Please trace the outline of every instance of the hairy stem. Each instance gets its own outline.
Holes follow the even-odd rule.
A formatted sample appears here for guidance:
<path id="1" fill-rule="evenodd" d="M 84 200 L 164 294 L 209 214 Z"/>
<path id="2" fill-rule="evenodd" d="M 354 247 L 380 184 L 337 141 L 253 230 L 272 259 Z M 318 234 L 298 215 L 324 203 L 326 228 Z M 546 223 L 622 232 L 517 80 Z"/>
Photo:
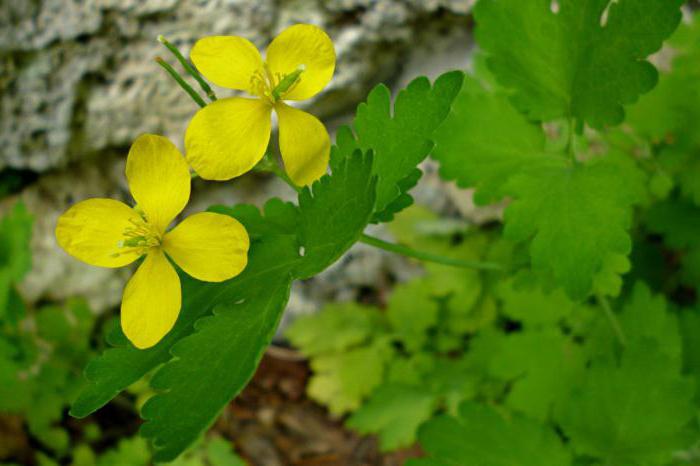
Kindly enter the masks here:
<path id="1" fill-rule="evenodd" d="M 158 41 L 160 42 L 171 52 L 184 68 L 198 83 L 207 96 L 212 102 L 217 100 L 215 93 L 201 75 L 180 52 L 177 48 L 161 35 L 158 35 Z"/>
<path id="2" fill-rule="evenodd" d="M 156 57 L 155 60 L 160 66 L 164 68 L 167 73 L 180 85 L 200 107 L 205 107 L 206 103 L 196 91 L 186 82 L 184 80 L 177 71 L 160 57 Z"/>
<path id="3" fill-rule="evenodd" d="M 470 269 L 499 271 L 505 268 L 500 264 L 488 262 L 472 261 L 462 260 L 443 256 L 424 251 L 420 251 L 395 243 L 391 243 L 375 237 L 363 233 L 359 241 L 365 244 L 394 253 L 428 262 L 461 268 Z"/>

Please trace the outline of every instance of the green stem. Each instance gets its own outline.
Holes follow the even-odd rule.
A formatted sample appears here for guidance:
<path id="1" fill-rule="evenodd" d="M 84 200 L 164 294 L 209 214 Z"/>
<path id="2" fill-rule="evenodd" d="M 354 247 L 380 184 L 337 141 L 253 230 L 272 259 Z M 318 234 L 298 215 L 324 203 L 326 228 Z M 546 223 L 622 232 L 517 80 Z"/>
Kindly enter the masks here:
<path id="1" fill-rule="evenodd" d="M 362 234 L 359 241 L 363 243 L 386 251 L 421 260 L 449 266 L 468 269 L 491 270 L 496 271 L 505 269 L 502 265 L 495 263 L 475 261 L 469 261 L 451 258 L 423 251 L 418 251 L 406 246 L 388 242 L 383 240 L 366 234 Z M 264 166 L 265 170 L 273 173 L 285 182 L 297 192 L 301 191 L 300 187 L 296 186 L 281 168 L 276 163 Z"/>
<path id="2" fill-rule="evenodd" d="M 201 75 L 180 52 L 177 48 L 161 35 L 158 35 L 158 41 L 160 42 L 171 52 L 189 74 L 194 78 L 211 101 L 216 101 L 217 98 L 214 92 Z"/>
<path id="3" fill-rule="evenodd" d="M 291 188 L 298 193 L 303 189 L 298 186 L 293 182 L 282 168 L 281 168 L 276 161 L 269 159 L 266 154 L 266 158 L 258 165 L 260 171 L 272 173 L 286 183 Z"/>
<path id="4" fill-rule="evenodd" d="M 604 296 L 599 294 L 596 298 L 603 310 L 619 342 L 623 347 L 626 346 L 626 338 L 621 326 L 610 305 L 608 301 Z"/>
<path id="5" fill-rule="evenodd" d="M 375 237 L 366 234 L 362 234 L 359 241 L 365 244 L 394 253 L 424 261 L 431 262 L 454 267 L 469 269 L 488 270 L 499 271 L 504 269 L 502 265 L 496 263 L 475 261 L 470 261 L 451 258 L 424 251 L 418 251 L 402 245 L 391 243 Z"/>
<path id="6" fill-rule="evenodd" d="M 190 96 L 200 107 L 205 107 L 206 103 L 196 91 L 187 83 L 184 80 L 174 68 L 166 62 L 160 57 L 156 57 L 155 60 L 158 64 L 166 70 L 166 71 Z"/>

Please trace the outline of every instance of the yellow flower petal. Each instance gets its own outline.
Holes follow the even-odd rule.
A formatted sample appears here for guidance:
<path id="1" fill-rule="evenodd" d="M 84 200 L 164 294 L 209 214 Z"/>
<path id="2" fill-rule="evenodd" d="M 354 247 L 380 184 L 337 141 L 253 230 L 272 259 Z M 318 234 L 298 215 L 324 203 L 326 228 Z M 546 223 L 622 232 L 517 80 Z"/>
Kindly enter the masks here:
<path id="1" fill-rule="evenodd" d="M 111 199 L 94 198 L 86 200 L 75 204 L 59 217 L 55 232 L 58 243 L 67 253 L 80 260 L 92 265 L 111 268 L 125 266 L 140 257 L 131 250 L 126 250 L 119 247 L 119 243 L 125 239 L 123 232 L 128 228 L 133 227 L 132 220 L 137 221 L 140 217 L 136 212 L 124 203 Z"/>
<path id="2" fill-rule="evenodd" d="M 189 200 L 191 179 L 187 163 L 174 144 L 164 137 L 155 135 L 145 134 L 138 137 L 132 145 L 127 158 L 126 169 L 126 175 L 132 195 L 140 209 L 144 212 L 148 222 L 152 225 L 162 234 L 175 217 L 183 210 Z"/>
<path id="3" fill-rule="evenodd" d="M 326 173 L 329 160 L 330 148 L 330 140 L 327 130 L 317 118 L 310 114 L 282 103 L 278 103 L 275 108 L 279 118 L 279 135 L 280 149 L 286 172 L 295 184 L 301 186 L 310 184 Z"/>
<path id="4" fill-rule="evenodd" d="M 200 39 L 195 44 L 190 54 L 190 58 L 202 75 L 217 85 L 228 88 L 248 91 L 252 93 L 251 84 L 251 79 L 255 73 L 263 69 L 263 63 L 259 51 L 250 41 L 242 37 L 230 36 L 213 36 Z"/>
<path id="5" fill-rule="evenodd" d="M 208 212 L 203 212 L 190 216 L 184 220 L 164 237 L 163 247 L 173 260 L 187 273 L 193 277 L 203 281 L 218 282 L 229 279 L 239 274 L 247 264 L 247 254 L 249 247 L 249 238 L 246 230 L 237 220 L 225 215 Z"/>
<path id="6" fill-rule="evenodd" d="M 227 180 L 242 175 L 254 167 L 262 158 L 268 145 L 271 128 L 271 106 L 261 99 L 251 99 L 234 97 L 216 101 L 199 110 L 190 122 L 185 135 L 186 156 L 189 163 L 199 176 L 208 180 Z"/>
<path id="7" fill-rule="evenodd" d="M 177 319 L 181 306 L 181 290 L 179 277 L 173 267 L 160 249 L 152 249 L 125 287 L 121 308 L 121 323 L 124 334 L 138 349 L 144 349 L 155 345 L 171 330 Z"/>
<path id="8" fill-rule="evenodd" d="M 266 62 L 273 75 L 282 77 L 295 71 L 301 66 L 304 70 L 297 84 L 283 96 L 283 99 L 292 100 L 301 100 L 306 99 L 318 93 L 326 86 L 333 76 L 335 65 L 335 51 L 332 41 L 324 31 L 316 26 L 305 24 L 298 24 L 288 28 L 278 35 L 271 43 L 266 52 Z"/>

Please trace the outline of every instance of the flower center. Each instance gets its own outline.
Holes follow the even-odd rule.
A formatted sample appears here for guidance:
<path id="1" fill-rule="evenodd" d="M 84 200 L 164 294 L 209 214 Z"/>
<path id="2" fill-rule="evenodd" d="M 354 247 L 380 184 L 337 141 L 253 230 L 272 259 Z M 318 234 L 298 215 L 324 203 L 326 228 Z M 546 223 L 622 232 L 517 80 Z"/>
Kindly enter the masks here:
<path id="1" fill-rule="evenodd" d="M 116 257 L 127 254 L 134 254 L 141 256 L 145 254 L 152 248 L 161 246 L 162 237 L 145 219 L 142 214 L 139 218 L 130 218 L 131 226 L 127 227 L 123 232 L 124 239 L 120 241 L 116 246 L 121 250 L 113 255 Z"/>
<path id="2" fill-rule="evenodd" d="M 273 104 L 282 99 L 287 94 L 295 88 L 301 80 L 301 75 L 305 70 L 305 66 L 301 65 L 291 73 L 283 75 L 280 73 L 272 73 L 267 64 L 265 64 L 262 69 L 256 71 L 251 78 L 251 91 L 262 98 L 269 100 Z"/>

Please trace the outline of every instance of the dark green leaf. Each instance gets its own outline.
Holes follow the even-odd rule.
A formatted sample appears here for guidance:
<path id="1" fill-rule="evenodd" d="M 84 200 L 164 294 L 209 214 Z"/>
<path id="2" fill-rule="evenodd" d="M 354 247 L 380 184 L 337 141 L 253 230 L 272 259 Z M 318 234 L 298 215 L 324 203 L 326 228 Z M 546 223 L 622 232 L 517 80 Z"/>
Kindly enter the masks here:
<path id="1" fill-rule="evenodd" d="M 692 381 L 680 376 L 680 362 L 669 359 L 652 339 L 635 342 L 626 349 L 618 366 L 611 358 L 597 362 L 588 370 L 583 383 L 572 392 L 569 400 L 562 404 L 558 417 L 559 421 L 576 452 L 596 457 L 605 464 L 626 465 L 665 465 L 669 463 L 675 450 L 688 443 L 683 430 L 696 415 L 693 403 L 694 389 Z"/>
<path id="2" fill-rule="evenodd" d="M 295 275 L 302 279 L 314 276 L 333 263 L 356 242 L 369 222 L 374 208 L 377 179 L 372 174 L 373 158 L 370 153 L 363 155 L 360 151 L 356 152 L 335 166 L 332 175 L 323 177 L 314 183 L 311 188 L 307 187 L 299 194 L 299 240 L 304 249 L 303 256 Z"/>
<path id="3" fill-rule="evenodd" d="M 349 157 L 357 148 L 365 151 L 372 150 L 375 156 L 373 174 L 378 176 L 377 195 L 375 210 L 377 220 L 391 218 L 393 214 L 410 203 L 405 192 L 412 187 L 419 176 L 416 171 L 418 164 L 424 160 L 433 147 L 432 138 L 433 133 L 447 115 L 453 100 L 462 85 L 463 72 L 453 71 L 441 75 L 432 87 L 426 77 L 416 79 L 398 93 L 392 113 L 390 90 L 382 84 L 371 90 L 366 103 L 360 104 L 352 126 L 355 134 L 347 127 L 338 132 L 335 146 L 332 151 L 331 165 L 335 169 L 342 159 Z"/>
<path id="4" fill-rule="evenodd" d="M 571 464 L 571 455 L 554 431 L 534 421 L 516 415 L 507 420 L 491 407 L 470 402 L 466 402 L 461 405 L 458 418 L 443 416 L 434 419 L 425 424 L 419 431 L 419 439 L 422 447 L 428 454 L 428 458 L 419 460 L 409 460 L 405 466 L 567 466 Z"/>
<path id="5" fill-rule="evenodd" d="M 513 91 L 513 101 L 516 107 L 535 120 L 550 120 L 562 117 L 579 119 L 596 128 L 620 123 L 624 116 L 623 106 L 632 103 L 642 94 L 652 89 L 657 81 L 657 71 L 645 58 L 658 50 L 680 22 L 682 0 L 621 0 L 613 3 L 608 0 L 480 0 L 475 9 L 478 44 L 489 54 L 488 65 L 500 84 Z"/>
<path id="6" fill-rule="evenodd" d="M 279 268 L 258 278 L 265 284 L 256 289 L 257 293 L 246 292 L 241 294 L 243 302 L 239 304 L 222 304 L 215 309 L 214 315 L 198 321 L 195 333 L 183 339 L 172 348 L 174 359 L 158 371 L 150 384 L 157 390 L 168 390 L 151 397 L 142 410 L 142 415 L 146 422 L 142 428 L 142 435 L 152 440 L 155 461 L 171 461 L 181 453 L 208 427 L 212 424 L 225 405 L 243 389 L 253 374 L 264 352 L 271 340 L 288 299 L 291 280 L 289 269 Z"/>
<path id="7" fill-rule="evenodd" d="M 477 187 L 475 200 L 482 204 L 500 200 L 506 193 L 504 188 L 509 178 L 523 171 L 536 169 L 548 157 L 545 153 L 545 137 L 541 127 L 528 121 L 521 113 L 514 109 L 504 94 L 485 90 L 477 80 L 467 77 L 448 117 L 435 133 L 436 147 L 432 156 L 440 162 L 440 175 L 447 180 L 455 180 L 461 188 Z"/>
<path id="8" fill-rule="evenodd" d="M 634 166 L 623 167 L 609 156 L 604 159 L 583 165 L 553 167 L 541 170 L 538 175 L 525 174 L 514 177 L 509 188 L 516 198 L 505 212 L 505 237 L 518 241 L 533 239 L 530 247 L 533 269 L 563 287 L 569 296 L 579 300 L 587 297 L 593 288 L 595 278 L 602 273 L 611 273 L 607 266 L 621 260 L 625 266 L 631 247 L 631 242 L 628 232 L 632 216 L 632 206 L 640 201 L 644 186 Z"/>

